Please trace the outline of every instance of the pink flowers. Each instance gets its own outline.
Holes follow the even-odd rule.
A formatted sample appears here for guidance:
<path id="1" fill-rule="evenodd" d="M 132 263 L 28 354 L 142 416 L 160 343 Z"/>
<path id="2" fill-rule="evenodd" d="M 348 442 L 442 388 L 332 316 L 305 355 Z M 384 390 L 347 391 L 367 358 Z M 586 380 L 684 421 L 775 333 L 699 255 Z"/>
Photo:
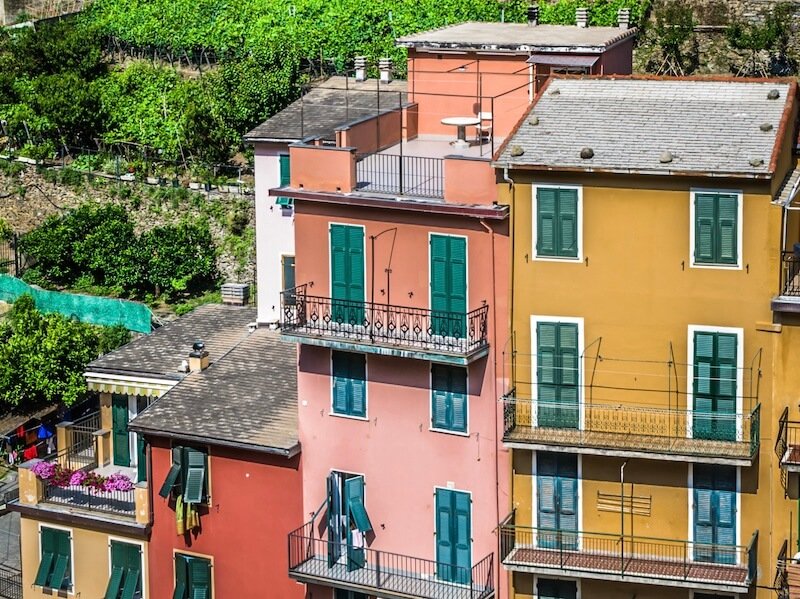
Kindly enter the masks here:
<path id="1" fill-rule="evenodd" d="M 126 492 L 134 489 L 134 483 L 128 476 L 118 472 L 112 474 L 107 477 L 96 473 L 83 470 L 72 470 L 55 462 L 47 462 L 41 461 L 32 466 L 31 471 L 42 480 L 48 481 L 50 485 L 61 487 L 82 487 L 101 492 Z"/>

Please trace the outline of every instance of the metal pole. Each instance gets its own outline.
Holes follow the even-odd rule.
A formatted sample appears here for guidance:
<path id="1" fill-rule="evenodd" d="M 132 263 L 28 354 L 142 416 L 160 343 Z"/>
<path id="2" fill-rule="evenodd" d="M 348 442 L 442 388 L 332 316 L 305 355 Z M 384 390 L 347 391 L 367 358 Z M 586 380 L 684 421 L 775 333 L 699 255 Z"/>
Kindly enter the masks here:
<path id="1" fill-rule="evenodd" d="M 624 470 L 629 460 L 625 460 L 621 466 L 620 471 L 620 479 L 621 491 L 620 495 L 621 509 L 621 534 L 620 538 L 621 544 L 621 573 L 624 573 L 624 511 L 625 513 L 624 504 Z"/>

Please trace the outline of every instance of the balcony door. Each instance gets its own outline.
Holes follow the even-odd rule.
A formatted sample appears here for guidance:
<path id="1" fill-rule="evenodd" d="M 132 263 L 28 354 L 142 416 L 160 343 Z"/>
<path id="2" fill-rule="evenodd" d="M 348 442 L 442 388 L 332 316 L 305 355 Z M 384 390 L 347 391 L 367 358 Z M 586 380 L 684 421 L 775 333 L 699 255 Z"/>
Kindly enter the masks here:
<path id="1" fill-rule="evenodd" d="M 549 548 L 576 549 L 578 537 L 578 474 L 577 455 L 572 454 L 545 452 L 536 452 L 536 459 L 538 547 Z"/>
<path id="2" fill-rule="evenodd" d="M 339 472 L 331 472 L 327 481 L 328 497 L 327 501 L 328 539 L 328 565 L 333 568 L 344 556 L 348 572 L 365 567 L 366 559 L 366 535 L 373 530 L 365 505 L 363 476 Z"/>
<path id="3" fill-rule="evenodd" d="M 129 419 L 128 396 L 126 395 L 112 394 L 112 417 L 113 447 L 113 464 L 117 466 L 129 467 L 131 464 L 131 456 L 128 426 Z"/>
<path id="4" fill-rule="evenodd" d="M 543 578 L 538 578 L 536 588 L 536 599 L 577 599 L 577 583 L 572 580 L 567 580 Z"/>
<path id="5" fill-rule="evenodd" d="M 734 564 L 737 560 L 736 547 L 737 495 L 737 473 L 735 467 L 702 465 L 698 464 L 693 467 L 694 519 L 694 557 L 696 561 L 726 564 Z"/>
<path id="6" fill-rule="evenodd" d="M 737 436 L 736 425 L 737 381 L 737 334 L 696 331 L 694 337 L 693 398 L 694 402 L 692 430 L 694 438 L 724 441 L 735 441 Z"/>
<path id="7" fill-rule="evenodd" d="M 471 577 L 471 498 L 468 493 L 447 489 L 437 488 L 435 494 L 436 524 L 435 536 L 436 545 L 437 577 L 442 580 L 463 584 L 469 584 Z"/>
<path id="8" fill-rule="evenodd" d="M 431 326 L 434 334 L 461 339 L 466 335 L 467 289 L 467 241 L 465 237 L 430 234 L 430 298 L 432 314 Z"/>
<path id="9" fill-rule="evenodd" d="M 334 323 L 339 325 L 364 326 L 365 276 L 364 228 L 360 226 L 330 224 L 331 286 L 331 317 Z"/>
<path id="10" fill-rule="evenodd" d="M 536 345 L 537 423 L 539 427 L 556 428 L 578 428 L 580 420 L 579 401 L 579 336 L 578 325 L 574 323 L 540 321 L 536 323 Z"/>

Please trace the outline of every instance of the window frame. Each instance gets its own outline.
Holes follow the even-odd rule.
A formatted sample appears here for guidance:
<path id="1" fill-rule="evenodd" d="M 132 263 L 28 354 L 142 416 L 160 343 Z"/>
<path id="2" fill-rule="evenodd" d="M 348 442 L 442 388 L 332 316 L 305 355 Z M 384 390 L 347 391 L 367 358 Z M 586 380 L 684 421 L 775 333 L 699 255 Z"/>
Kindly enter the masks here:
<path id="1" fill-rule="evenodd" d="M 470 411 L 469 407 L 470 401 L 470 372 L 468 366 L 455 366 L 448 364 L 441 364 L 431 362 L 428 370 L 429 378 L 429 431 L 432 432 L 465 437 L 470 437 L 470 419 L 469 415 Z M 465 430 L 442 428 L 434 426 L 434 398 L 433 371 L 436 366 L 456 369 L 464 371 L 465 375 Z"/>
<path id="2" fill-rule="evenodd" d="M 568 454 L 576 455 L 577 463 L 577 493 L 578 519 L 577 549 L 580 550 L 583 545 L 581 532 L 584 530 L 583 525 L 584 514 L 583 501 L 584 497 L 583 482 L 583 454 L 570 452 L 564 452 Z M 538 519 L 538 464 L 537 455 L 540 453 L 555 453 L 552 451 L 536 449 L 531 452 L 531 471 L 532 475 L 531 488 L 531 517 L 532 527 L 536 528 L 539 526 Z"/>
<path id="3" fill-rule="evenodd" d="M 49 529 L 67 532 L 69 537 L 70 547 L 69 565 L 70 575 L 70 583 L 66 589 L 50 587 L 45 585 L 39 588 L 47 588 L 62 592 L 66 591 L 67 595 L 75 595 L 76 584 L 75 580 L 74 537 L 74 528 L 39 522 L 38 525 L 38 544 L 39 564 L 41 564 L 42 556 L 42 529 Z"/>
<path id="4" fill-rule="evenodd" d="M 688 516 L 688 550 L 690 555 L 694 555 L 694 532 L 695 526 L 694 513 L 694 463 L 689 463 L 687 478 Z M 739 546 L 743 545 L 742 530 L 742 507 L 741 502 L 742 488 L 741 484 L 742 476 L 742 467 L 738 466 L 733 466 L 736 470 L 736 543 Z M 741 565 L 741 556 L 737 550 L 735 565 Z"/>
<path id="5" fill-rule="evenodd" d="M 330 350 L 330 378 L 331 382 L 330 389 L 330 416 L 354 420 L 365 421 L 369 421 L 369 398 L 368 400 L 369 363 L 368 354 L 363 354 L 358 352 L 335 350 Z M 334 357 L 335 353 L 364 356 L 364 416 L 359 415 L 339 412 L 335 410 L 335 394 Z"/>
<path id="6" fill-rule="evenodd" d="M 743 441 L 743 396 L 744 388 L 743 384 L 745 343 L 744 329 L 736 327 L 725 327 L 701 325 L 688 325 L 687 334 L 687 368 L 686 372 L 687 380 L 687 397 L 691 401 L 687 401 L 686 414 L 687 421 L 686 432 L 686 438 L 694 438 L 693 422 L 694 406 L 694 368 L 695 364 L 694 353 L 694 347 L 695 333 L 717 333 L 737 335 L 737 350 L 736 365 L 737 371 L 736 382 L 737 386 L 736 399 L 736 441 Z"/>
<path id="7" fill-rule="evenodd" d="M 533 578 L 533 599 L 540 599 L 538 592 L 538 582 L 541 577 L 548 580 L 557 580 L 571 582 L 575 582 L 576 584 L 577 593 L 576 598 L 581 599 L 582 598 L 581 591 L 581 578 L 571 578 L 566 576 L 544 575 L 536 574 Z"/>
<path id="8" fill-rule="evenodd" d="M 532 246 L 531 251 L 532 260 L 545 262 L 576 263 L 582 263 L 584 259 L 583 252 L 583 186 L 578 184 L 565 184 L 541 182 L 532 184 L 531 209 L 531 242 Z M 538 250 L 538 192 L 539 188 L 550 189 L 569 189 L 576 190 L 577 194 L 576 221 L 577 256 L 563 256 L 539 255 Z"/>
<path id="9" fill-rule="evenodd" d="M 743 266 L 743 191 L 732 189 L 690 188 L 689 243 L 690 268 L 703 269 L 732 270 L 742 270 Z M 735 195 L 737 199 L 737 230 L 736 234 L 737 252 L 737 264 L 729 263 L 698 262 L 695 255 L 696 231 L 695 215 L 696 211 L 696 198 L 697 194 L 710 194 Z"/>
<path id="10" fill-rule="evenodd" d="M 209 566 L 210 574 L 209 578 L 210 582 L 209 595 L 212 599 L 215 595 L 215 574 L 214 557 L 210 555 L 202 554 L 180 549 L 173 548 L 172 560 L 173 564 L 173 574 L 172 578 L 173 582 L 173 595 L 177 581 L 177 562 L 178 556 L 186 556 L 191 558 L 202 559 L 209 562 Z M 190 590 L 187 586 L 187 594 Z"/>
<path id="11" fill-rule="evenodd" d="M 145 582 L 147 580 L 145 571 L 146 561 L 144 558 L 145 554 L 145 546 L 144 542 L 138 541 L 128 538 L 109 535 L 108 538 L 108 550 L 107 554 L 108 558 L 108 566 L 109 578 L 112 574 L 112 560 L 111 545 L 112 541 L 115 542 L 138 546 L 140 551 L 140 569 L 141 583 L 142 581 L 140 592 L 141 599 L 147 599 L 147 591 Z"/>

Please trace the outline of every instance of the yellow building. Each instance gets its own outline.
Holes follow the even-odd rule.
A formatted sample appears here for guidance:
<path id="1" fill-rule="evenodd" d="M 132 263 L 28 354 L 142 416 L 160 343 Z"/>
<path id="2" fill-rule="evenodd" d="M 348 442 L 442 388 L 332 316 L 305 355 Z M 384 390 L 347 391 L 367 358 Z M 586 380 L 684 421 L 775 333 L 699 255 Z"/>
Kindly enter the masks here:
<path id="1" fill-rule="evenodd" d="M 551 79 L 517 129 L 496 154 L 500 200 L 512 208 L 512 386 L 505 396 L 504 444 L 513 451 L 513 510 L 500 527 L 501 558 L 517 598 L 602 599 L 772 597 L 782 578 L 782 558 L 793 553 L 789 538 L 797 540 L 798 504 L 786 498 L 792 486 L 775 448 L 782 419 L 797 418 L 800 370 L 793 366 L 800 342 L 797 298 L 787 298 L 780 278 L 787 250 L 800 238 L 800 219 L 784 206 L 795 184 L 796 84 L 786 81 L 661 80 L 563 77 Z"/>

